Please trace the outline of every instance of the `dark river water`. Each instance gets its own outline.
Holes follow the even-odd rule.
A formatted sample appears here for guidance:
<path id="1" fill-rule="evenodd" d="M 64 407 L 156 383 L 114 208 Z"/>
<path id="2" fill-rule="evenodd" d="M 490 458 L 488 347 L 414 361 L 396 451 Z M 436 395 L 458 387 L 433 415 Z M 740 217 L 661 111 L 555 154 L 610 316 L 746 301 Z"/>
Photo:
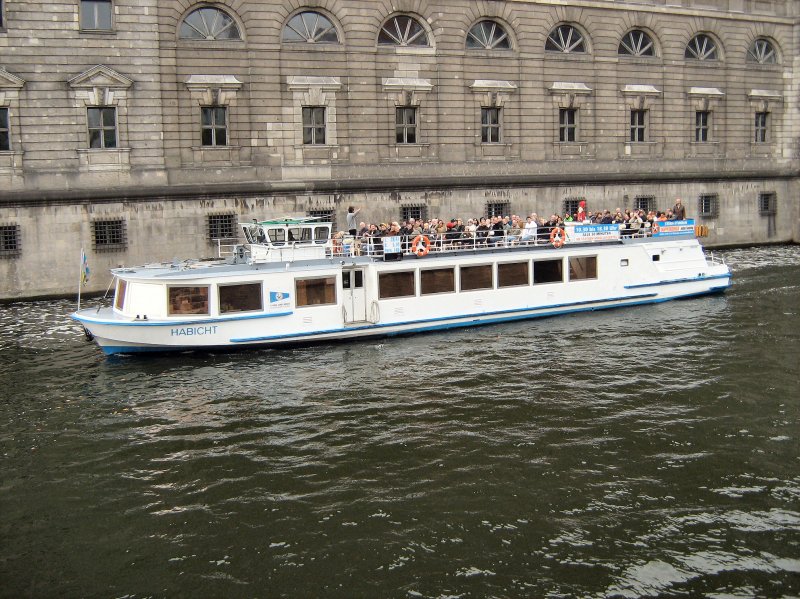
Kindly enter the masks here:
<path id="1" fill-rule="evenodd" d="M 0 597 L 347 597 L 386 598 L 585 597 L 800 597 L 800 245 L 719 252 L 734 269 L 734 285 L 725 295 L 647 306 L 410 337 L 289 350 L 106 359 L 68 317 L 75 302 L 16 303 L 0 307 Z"/>

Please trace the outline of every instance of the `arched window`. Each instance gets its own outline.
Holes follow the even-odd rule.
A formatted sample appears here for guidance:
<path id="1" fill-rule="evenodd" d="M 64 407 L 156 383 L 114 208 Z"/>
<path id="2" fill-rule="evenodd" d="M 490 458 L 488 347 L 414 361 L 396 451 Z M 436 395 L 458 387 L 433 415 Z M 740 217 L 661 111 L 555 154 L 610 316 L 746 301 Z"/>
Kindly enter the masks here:
<path id="1" fill-rule="evenodd" d="M 426 31 L 419 22 L 410 16 L 398 15 L 385 22 L 378 37 L 378 45 L 404 46 L 425 47 L 430 45 Z"/>
<path id="2" fill-rule="evenodd" d="M 488 20 L 484 20 L 473 26 L 467 34 L 466 45 L 467 49 L 511 49 L 511 45 L 509 37 L 503 26 L 494 21 Z"/>
<path id="3" fill-rule="evenodd" d="M 773 64 L 777 63 L 777 54 L 773 45 L 769 40 L 762 38 L 757 38 L 748 50 L 747 58 L 748 62 L 756 62 L 760 64 Z"/>
<path id="4" fill-rule="evenodd" d="M 719 58 L 717 46 L 714 40 L 709 36 L 705 34 L 697 34 L 688 44 L 685 51 L 685 58 L 700 60 L 706 60 L 713 61 Z"/>
<path id="5" fill-rule="evenodd" d="M 641 30 L 635 29 L 628 32 L 622 39 L 618 48 L 618 54 L 639 57 L 650 57 L 655 55 L 655 47 L 653 41 L 647 33 Z"/>
<path id="6" fill-rule="evenodd" d="M 586 53 L 586 45 L 583 36 L 574 26 L 564 24 L 557 27 L 551 31 L 546 41 L 545 50 L 550 52 L 571 53 Z"/>
<path id="7" fill-rule="evenodd" d="M 299 13 L 290 19 L 283 30 L 282 39 L 285 42 L 332 43 L 339 43 L 339 37 L 336 29 L 332 22 L 326 17 L 318 12 L 309 11 Z"/>
<path id="8" fill-rule="evenodd" d="M 204 7 L 194 11 L 185 18 L 180 27 L 179 35 L 181 39 L 214 40 L 240 40 L 241 36 L 238 27 L 232 17 L 223 11 L 213 7 Z"/>

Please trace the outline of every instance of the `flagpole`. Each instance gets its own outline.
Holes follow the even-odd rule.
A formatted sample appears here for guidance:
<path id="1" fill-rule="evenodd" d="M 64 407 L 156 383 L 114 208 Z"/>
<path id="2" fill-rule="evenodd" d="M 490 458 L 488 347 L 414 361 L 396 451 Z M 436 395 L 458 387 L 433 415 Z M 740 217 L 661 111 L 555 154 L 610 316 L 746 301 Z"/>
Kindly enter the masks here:
<path id="1" fill-rule="evenodd" d="M 81 288 L 83 283 L 84 261 L 85 252 L 84 254 L 84 249 L 82 246 L 80 255 L 79 276 L 78 284 L 77 301 L 77 309 L 80 310 L 81 300 Z"/>

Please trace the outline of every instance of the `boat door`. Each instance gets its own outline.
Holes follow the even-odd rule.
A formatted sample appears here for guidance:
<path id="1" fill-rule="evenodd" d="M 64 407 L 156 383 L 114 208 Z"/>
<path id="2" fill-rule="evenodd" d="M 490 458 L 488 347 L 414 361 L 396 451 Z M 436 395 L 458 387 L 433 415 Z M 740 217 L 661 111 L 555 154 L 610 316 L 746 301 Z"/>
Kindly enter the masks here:
<path id="1" fill-rule="evenodd" d="M 364 270 L 360 268 L 342 269 L 342 292 L 345 324 L 366 321 L 366 298 L 364 284 Z"/>

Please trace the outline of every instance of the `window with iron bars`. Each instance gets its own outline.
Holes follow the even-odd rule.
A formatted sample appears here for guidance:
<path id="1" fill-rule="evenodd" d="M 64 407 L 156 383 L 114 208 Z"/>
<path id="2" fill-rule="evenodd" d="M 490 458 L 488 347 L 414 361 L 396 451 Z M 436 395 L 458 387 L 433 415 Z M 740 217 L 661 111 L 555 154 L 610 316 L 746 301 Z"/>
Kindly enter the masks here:
<path id="1" fill-rule="evenodd" d="M 698 210 L 699 216 L 707 218 L 714 218 L 718 216 L 719 210 L 719 200 L 717 194 L 701 194 L 698 199 Z"/>
<path id="2" fill-rule="evenodd" d="M 337 229 L 335 214 L 334 210 L 311 210 L 306 214 L 310 217 L 316 218 L 320 222 L 330 222 L 332 231 L 335 232 Z"/>
<path id="3" fill-rule="evenodd" d="M 490 202 L 486 204 L 486 209 L 485 213 L 488 218 L 496 216 L 505 216 L 510 215 L 510 202 Z"/>
<path id="4" fill-rule="evenodd" d="M 18 224 L 12 224 L 10 225 L 0 225 L 0 258 L 7 258 L 17 256 L 21 254 L 21 243 L 20 228 Z"/>
<path id="5" fill-rule="evenodd" d="M 777 197 L 775 192 L 771 192 L 769 193 L 760 193 L 758 197 L 758 209 L 760 215 L 774 215 L 777 211 Z"/>
<path id="6" fill-rule="evenodd" d="M 92 222 L 92 243 L 94 250 L 99 252 L 106 251 L 117 251 L 126 249 L 127 245 L 126 223 L 124 219 L 113 219 L 109 220 L 101 220 Z"/>
<path id="7" fill-rule="evenodd" d="M 568 214 L 573 215 L 577 213 L 581 202 L 586 200 L 582 197 L 573 197 L 571 198 L 566 198 L 563 203 L 564 214 Z"/>
<path id="8" fill-rule="evenodd" d="M 636 196 L 634 199 L 633 208 L 636 210 L 644 210 L 646 213 L 651 211 L 655 211 L 656 207 L 656 202 L 654 196 Z"/>
<path id="9" fill-rule="evenodd" d="M 225 213 L 221 214 L 211 214 L 207 216 L 207 228 L 209 241 L 215 241 L 221 239 L 234 239 L 238 237 L 237 225 L 238 217 L 237 213 Z"/>
<path id="10" fill-rule="evenodd" d="M 407 221 L 412 218 L 418 221 L 423 221 L 427 220 L 427 206 L 423 205 L 412 205 L 410 206 L 402 206 L 400 209 L 400 221 Z"/>

